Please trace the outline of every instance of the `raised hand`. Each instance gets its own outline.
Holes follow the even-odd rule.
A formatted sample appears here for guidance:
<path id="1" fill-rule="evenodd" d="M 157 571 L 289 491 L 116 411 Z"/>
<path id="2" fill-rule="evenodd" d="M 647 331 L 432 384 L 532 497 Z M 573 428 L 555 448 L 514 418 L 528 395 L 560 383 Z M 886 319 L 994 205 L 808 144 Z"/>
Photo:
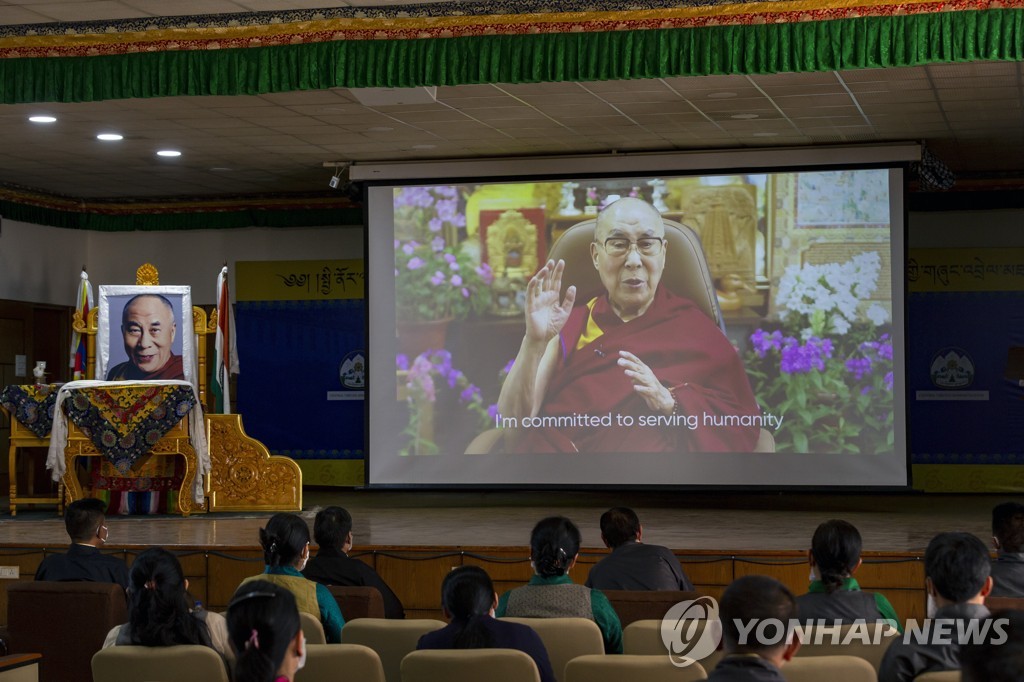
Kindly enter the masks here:
<path id="1" fill-rule="evenodd" d="M 526 298 L 526 336 L 528 340 L 546 343 L 559 334 L 566 322 L 574 304 L 576 292 L 575 286 L 568 287 L 564 299 L 560 301 L 561 282 L 565 264 L 563 260 L 556 262 L 549 260 L 528 283 Z"/>

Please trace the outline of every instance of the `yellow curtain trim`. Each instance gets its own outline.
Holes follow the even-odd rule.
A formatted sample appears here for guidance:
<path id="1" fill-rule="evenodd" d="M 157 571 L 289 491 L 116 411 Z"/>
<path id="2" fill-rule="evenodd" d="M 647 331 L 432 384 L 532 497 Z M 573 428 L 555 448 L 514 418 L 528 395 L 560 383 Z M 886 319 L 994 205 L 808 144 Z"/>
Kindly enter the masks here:
<path id="1" fill-rule="evenodd" d="M 935 0 L 908 0 L 897 3 L 874 0 L 796 0 L 788 2 L 735 3 L 724 5 L 648 10 L 606 12 L 546 13 L 457 17 L 432 17 L 389 19 L 367 18 L 347 18 L 235 27 L 193 27 L 99 34 L 65 34 L 54 36 L 16 36 L 0 38 L 0 48 L 28 48 L 58 45 L 63 47 L 157 42 L 171 40 L 199 40 L 263 38 L 322 32 L 365 32 L 368 39 L 376 38 L 373 33 L 380 31 L 432 30 L 473 26 L 514 26 L 522 24 L 566 25 L 566 32 L 572 31 L 573 24 L 597 22 L 610 23 L 614 22 L 673 21 L 700 18 L 728 17 L 748 15 L 779 15 L 798 12 L 812 12 L 816 14 L 839 10 L 889 10 L 895 14 L 905 13 L 900 8 L 911 6 L 933 5 L 936 12 L 942 11 L 946 4 Z M 1014 0 L 979 2 L 973 9 L 1006 8 L 1023 4 Z"/>
<path id="2" fill-rule="evenodd" d="M 592 315 L 594 306 L 598 300 L 596 297 L 587 302 L 588 315 L 588 319 L 586 327 L 576 345 L 576 350 L 582 349 L 603 335 L 603 331 L 595 322 Z"/>

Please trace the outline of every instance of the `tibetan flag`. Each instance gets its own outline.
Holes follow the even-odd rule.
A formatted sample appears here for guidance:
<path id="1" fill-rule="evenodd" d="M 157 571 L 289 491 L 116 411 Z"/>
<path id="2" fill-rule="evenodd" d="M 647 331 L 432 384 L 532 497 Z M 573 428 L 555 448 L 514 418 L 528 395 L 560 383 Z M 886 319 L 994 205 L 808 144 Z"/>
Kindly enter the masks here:
<path id="1" fill-rule="evenodd" d="M 73 380 L 85 379 L 87 375 L 87 369 L 86 364 L 87 360 L 86 339 L 84 334 L 73 331 L 70 348 L 70 362 L 69 366 L 73 372 Z M 80 315 L 83 322 L 87 322 L 89 312 L 94 306 L 93 292 L 86 272 L 83 267 L 76 300 L 76 313 Z"/>
<path id="2" fill-rule="evenodd" d="M 228 289 L 227 268 L 225 265 L 218 276 L 216 288 L 217 294 L 217 324 L 214 353 L 212 390 L 215 399 L 214 412 L 226 414 L 231 413 L 229 384 L 231 375 L 239 372 L 234 319 Z"/>

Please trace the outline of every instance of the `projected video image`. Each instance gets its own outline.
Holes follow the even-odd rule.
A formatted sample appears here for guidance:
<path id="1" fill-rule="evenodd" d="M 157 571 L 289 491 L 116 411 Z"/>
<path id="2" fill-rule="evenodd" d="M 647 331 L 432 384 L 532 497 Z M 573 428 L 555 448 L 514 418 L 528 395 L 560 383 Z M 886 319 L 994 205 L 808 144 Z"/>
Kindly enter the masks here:
<path id="1" fill-rule="evenodd" d="M 877 455 L 894 453 L 894 366 L 890 170 L 870 169 L 760 174 L 408 186 L 392 188 L 396 403 L 392 403 L 399 455 L 408 457 L 474 454 L 603 453 L 792 453 Z"/>

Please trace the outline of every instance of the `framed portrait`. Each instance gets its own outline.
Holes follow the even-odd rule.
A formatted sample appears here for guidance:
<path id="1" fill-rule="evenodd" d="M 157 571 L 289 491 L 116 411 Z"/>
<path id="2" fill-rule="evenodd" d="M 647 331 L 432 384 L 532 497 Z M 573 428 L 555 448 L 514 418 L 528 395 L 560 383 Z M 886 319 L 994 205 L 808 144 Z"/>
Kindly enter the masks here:
<path id="1" fill-rule="evenodd" d="M 190 286 L 155 286 L 101 285 L 99 289 L 96 349 L 96 378 L 109 381 L 184 380 L 196 384 L 198 378 Z"/>

